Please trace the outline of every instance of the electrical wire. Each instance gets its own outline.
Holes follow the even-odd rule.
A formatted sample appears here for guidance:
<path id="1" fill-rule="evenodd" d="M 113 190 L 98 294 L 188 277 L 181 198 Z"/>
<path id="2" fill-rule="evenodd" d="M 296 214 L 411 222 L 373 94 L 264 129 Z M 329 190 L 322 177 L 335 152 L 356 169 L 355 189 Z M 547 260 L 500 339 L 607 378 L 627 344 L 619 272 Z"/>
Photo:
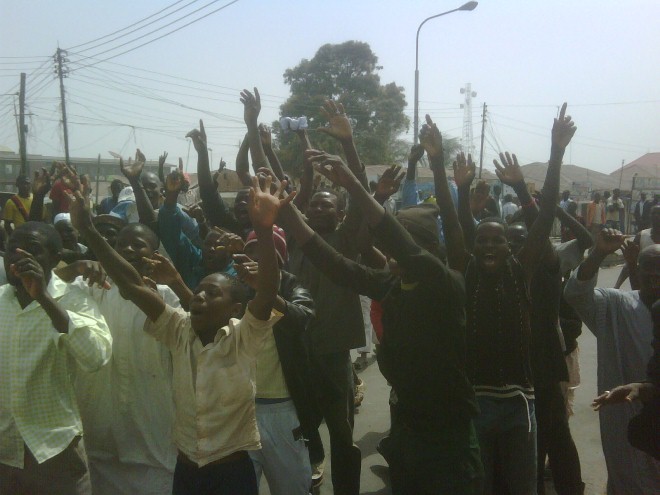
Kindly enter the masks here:
<path id="1" fill-rule="evenodd" d="M 157 37 L 139 45 L 106 58 L 101 61 L 107 61 L 115 58 L 143 47 L 181 30 L 182 29 L 206 18 L 238 2 L 240 0 L 231 0 L 231 1 L 216 9 L 202 16 Z M 94 55 L 95 57 L 109 52 L 131 43 L 162 29 L 160 28 L 156 30 L 129 41 L 111 49 L 109 49 Z M 96 65 L 101 62 L 93 62 L 93 63 L 79 67 L 77 70 L 81 68 L 88 67 Z M 215 3 L 220 0 L 214 0 L 210 3 Z M 170 25 L 170 23 L 163 27 Z M 87 56 L 82 59 L 88 58 Z"/>
<path id="2" fill-rule="evenodd" d="M 124 31 L 145 21 L 167 10 L 180 3 L 185 0 L 179 0 L 169 5 L 157 12 L 132 24 L 121 29 L 108 34 L 98 38 L 91 40 L 87 42 L 76 45 L 69 48 L 67 50 L 73 49 L 88 45 L 109 37 Z M 193 1 L 189 3 L 194 3 Z"/>

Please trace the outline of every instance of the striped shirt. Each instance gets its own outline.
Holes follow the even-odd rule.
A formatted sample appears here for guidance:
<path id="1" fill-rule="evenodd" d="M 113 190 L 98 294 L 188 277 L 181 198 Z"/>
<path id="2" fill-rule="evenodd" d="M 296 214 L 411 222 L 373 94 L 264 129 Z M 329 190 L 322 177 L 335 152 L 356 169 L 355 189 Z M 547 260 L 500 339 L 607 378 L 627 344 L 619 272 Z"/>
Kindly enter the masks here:
<path id="1" fill-rule="evenodd" d="M 79 289 L 69 286 L 53 274 L 47 288 L 48 292 L 66 312 L 69 318 L 68 333 L 60 333 L 55 330 L 49 317 L 39 303 L 34 301 L 24 308 L 19 305 L 13 285 L 0 286 L 0 463 L 23 469 L 25 445 L 40 464 L 62 452 L 75 437 L 82 434 L 82 426 L 71 380 L 76 365 L 85 371 L 96 371 L 110 359 L 112 338 L 95 302 Z"/>

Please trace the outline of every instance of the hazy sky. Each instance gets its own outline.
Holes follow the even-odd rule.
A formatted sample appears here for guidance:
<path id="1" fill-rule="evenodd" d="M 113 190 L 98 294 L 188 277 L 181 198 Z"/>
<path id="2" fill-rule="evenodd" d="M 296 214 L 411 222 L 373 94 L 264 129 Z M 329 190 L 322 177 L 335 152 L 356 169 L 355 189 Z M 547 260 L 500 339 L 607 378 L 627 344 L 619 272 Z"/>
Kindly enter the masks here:
<path id="1" fill-rule="evenodd" d="M 225 4 L 230 0 L 186 0 L 145 22 L 91 44 L 75 47 L 126 27 L 171 5 L 174 1 L 0 0 L 0 144 L 18 150 L 12 96 L 3 95 L 17 91 L 20 71 L 28 72 L 29 153 L 64 155 L 59 118 L 59 87 L 53 75 L 51 57 L 57 47 L 69 48 L 70 76 L 65 80 L 71 156 L 109 156 L 109 149 L 127 156 L 140 146 L 150 160 L 166 149 L 173 163 L 179 155 L 188 161 L 189 146 L 184 136 L 203 116 L 215 166 L 222 155 L 232 169 L 235 155 L 245 130 L 238 90 L 258 86 L 263 96 L 262 121 L 271 122 L 289 93 L 282 76 L 284 70 L 313 55 L 322 44 L 356 40 L 368 42 L 379 58 L 381 83 L 395 82 L 404 87 L 412 126 L 404 137 L 412 141 L 415 33 L 423 18 L 460 6 L 462 0 L 410 1 L 369 0 L 301 1 L 241 0 L 208 17 L 162 39 L 103 63 L 84 67 L 148 41 Z M 496 151 L 507 150 L 517 153 L 522 163 L 548 160 L 549 131 L 558 106 L 565 100 L 579 129 L 564 161 L 608 173 L 649 151 L 660 151 L 660 1 L 481 0 L 475 11 L 454 13 L 428 22 L 420 33 L 420 114 L 431 113 L 445 135 L 461 137 L 463 117 L 461 87 L 470 82 L 477 95 L 473 101 L 474 143 L 478 151 L 481 126 L 481 106 L 485 101 L 491 110 L 486 129 L 485 164 L 490 166 Z M 210 3 L 210 7 L 134 42 L 130 41 Z M 143 25 L 178 8 L 179 12 L 149 26 Z M 194 170 L 195 152 L 191 148 L 188 169 Z"/>

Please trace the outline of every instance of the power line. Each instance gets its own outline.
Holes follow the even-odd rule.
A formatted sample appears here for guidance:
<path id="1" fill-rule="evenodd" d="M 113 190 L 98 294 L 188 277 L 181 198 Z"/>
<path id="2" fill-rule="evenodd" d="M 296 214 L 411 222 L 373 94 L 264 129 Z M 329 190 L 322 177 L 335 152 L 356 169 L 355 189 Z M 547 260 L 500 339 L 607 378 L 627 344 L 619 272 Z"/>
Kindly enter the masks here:
<path id="1" fill-rule="evenodd" d="M 128 32 L 115 37 L 107 41 L 79 51 L 82 52 L 95 49 L 113 42 L 118 39 L 123 38 L 130 34 L 145 28 L 180 11 L 189 6 L 199 1 L 200 0 L 193 0 L 185 5 L 167 14 L 144 25 L 134 29 Z M 183 19 L 186 17 L 191 15 L 207 7 L 204 6 L 178 19 L 156 29 L 139 37 L 122 44 L 116 46 L 102 52 L 98 52 L 95 56 L 100 55 L 109 51 L 112 51 L 125 45 L 133 42 L 147 36 Z M 213 4 L 220 0 L 214 0 Z"/>
<path id="2" fill-rule="evenodd" d="M 153 17 L 184 1 L 185 0 L 179 0 L 157 12 L 130 25 L 118 30 L 103 36 L 84 43 L 73 46 L 66 50 L 70 50 L 96 42 L 124 31 Z"/>
<path id="3" fill-rule="evenodd" d="M 152 43 L 181 30 L 182 29 L 222 10 L 238 2 L 240 0 L 231 0 L 230 2 L 214 10 L 175 29 L 139 45 L 109 57 L 101 61 L 79 67 L 78 69 L 95 65 L 103 61 L 107 61 L 115 58 L 138 49 Z M 96 54 L 94 55 L 97 56 L 112 51 L 145 37 L 171 24 L 171 22 L 165 26 L 115 47 Z M 220 0 L 214 0 L 208 5 L 215 3 Z M 184 19 L 187 15 L 178 20 Z M 90 57 L 85 57 L 82 59 L 86 59 Z"/>

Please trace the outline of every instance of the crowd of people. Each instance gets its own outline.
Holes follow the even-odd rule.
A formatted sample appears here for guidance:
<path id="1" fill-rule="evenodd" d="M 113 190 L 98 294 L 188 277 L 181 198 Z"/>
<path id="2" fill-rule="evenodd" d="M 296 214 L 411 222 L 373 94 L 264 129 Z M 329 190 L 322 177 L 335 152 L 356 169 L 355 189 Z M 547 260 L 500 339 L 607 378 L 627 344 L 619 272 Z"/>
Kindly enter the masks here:
<path id="1" fill-rule="evenodd" d="M 562 158 L 577 128 L 563 106 L 552 127 L 547 175 L 541 194 L 531 196 L 515 155 L 504 153 L 494 162 L 500 182 L 515 191 L 515 197 L 476 179 L 472 157 L 459 153 L 448 177 L 440 131 L 428 115 L 404 171 L 394 165 L 370 185 L 354 141 L 350 117 L 339 102 L 327 101 L 321 110 L 328 124 L 314 130 L 335 138 L 343 151 L 343 157 L 314 148 L 312 130 L 300 129 L 302 175 L 296 183 L 285 175 L 267 127 L 259 124 L 260 98 L 257 89 L 240 93 L 247 133 L 236 158 L 236 170 L 243 185 L 230 207 L 218 192 L 221 175 L 212 171 L 203 121 L 188 134 L 197 153 L 199 203 L 181 204 L 190 184 L 181 167 L 164 175 L 165 153 L 159 159 L 159 174 L 144 171 L 145 155 L 138 149 L 134 160 L 119 160 L 124 180 L 112 181 L 111 195 L 93 209 L 88 179 L 63 162 L 17 179 L 18 192 L 5 206 L 4 279 L 0 291 L 0 495 L 33 494 L 156 495 L 257 495 L 262 476 L 273 495 L 307 494 L 324 482 L 326 453 L 318 428 L 324 420 L 329 432 L 330 481 L 335 494 L 359 494 L 362 454 L 353 437 L 354 415 L 363 394 L 355 370 L 367 366 L 373 340 L 380 372 L 390 385 L 391 430 L 377 447 L 388 464 L 393 494 L 543 494 L 547 468 L 559 495 L 585 493 L 578 453 L 569 428 L 572 389 L 579 383 L 578 344 L 583 322 L 598 340 L 598 395 L 593 404 L 599 416 L 609 495 L 660 493 L 660 206 L 642 203 L 639 214 L 651 225 L 630 242 L 618 231 L 619 195 L 589 205 L 586 225 L 568 194 L 558 195 Z M 606 257 L 622 249 L 633 291 L 597 287 L 598 270 Z M 425 153 L 434 175 L 435 196 L 421 202 L 415 169 Z M 550 236 L 556 218 L 562 224 L 562 243 L 553 243 Z M 350 350 L 360 353 L 353 364 Z"/>

